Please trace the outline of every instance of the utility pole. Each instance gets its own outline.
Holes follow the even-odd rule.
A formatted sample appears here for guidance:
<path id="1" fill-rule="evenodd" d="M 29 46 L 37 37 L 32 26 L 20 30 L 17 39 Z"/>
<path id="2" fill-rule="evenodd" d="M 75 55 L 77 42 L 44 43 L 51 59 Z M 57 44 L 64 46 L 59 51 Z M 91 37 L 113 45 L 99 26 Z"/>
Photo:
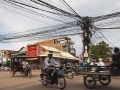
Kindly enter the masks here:
<path id="1" fill-rule="evenodd" d="M 82 20 L 81 24 L 80 22 L 81 26 L 81 27 L 83 31 L 83 60 L 85 60 L 88 64 L 89 62 L 89 57 L 90 43 L 90 39 L 92 36 L 92 32 L 91 34 L 90 28 L 92 28 L 92 20 L 88 17 L 84 17 Z"/>

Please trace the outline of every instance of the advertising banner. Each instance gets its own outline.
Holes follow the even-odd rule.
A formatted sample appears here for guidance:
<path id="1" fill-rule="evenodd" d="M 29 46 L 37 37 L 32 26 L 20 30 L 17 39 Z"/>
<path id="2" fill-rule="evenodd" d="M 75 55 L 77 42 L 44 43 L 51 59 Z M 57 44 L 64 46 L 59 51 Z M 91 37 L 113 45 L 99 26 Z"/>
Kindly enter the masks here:
<path id="1" fill-rule="evenodd" d="M 37 50 L 36 46 L 30 46 L 28 47 L 27 48 L 27 54 L 29 57 L 33 57 L 36 56 L 37 52 Z"/>

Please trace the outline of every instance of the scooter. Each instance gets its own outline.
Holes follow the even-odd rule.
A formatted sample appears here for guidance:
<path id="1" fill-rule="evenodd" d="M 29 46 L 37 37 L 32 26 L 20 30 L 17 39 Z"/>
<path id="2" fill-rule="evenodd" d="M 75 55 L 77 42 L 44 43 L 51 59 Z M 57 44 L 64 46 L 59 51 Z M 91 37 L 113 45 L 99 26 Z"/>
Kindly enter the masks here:
<path id="1" fill-rule="evenodd" d="M 69 79 L 73 79 L 74 75 L 74 72 L 72 71 L 72 67 L 69 67 L 68 69 L 68 67 L 64 70 L 61 71 L 64 73 L 63 76 L 69 78 Z"/>
<path id="2" fill-rule="evenodd" d="M 49 80 L 46 79 L 46 73 L 44 69 L 40 75 L 41 80 L 40 80 L 45 87 L 48 83 L 49 84 L 51 85 L 56 84 L 59 89 L 64 89 L 66 86 L 66 81 L 64 77 L 65 76 L 63 76 L 59 66 L 57 65 L 56 65 L 53 67 L 52 74 Z"/>

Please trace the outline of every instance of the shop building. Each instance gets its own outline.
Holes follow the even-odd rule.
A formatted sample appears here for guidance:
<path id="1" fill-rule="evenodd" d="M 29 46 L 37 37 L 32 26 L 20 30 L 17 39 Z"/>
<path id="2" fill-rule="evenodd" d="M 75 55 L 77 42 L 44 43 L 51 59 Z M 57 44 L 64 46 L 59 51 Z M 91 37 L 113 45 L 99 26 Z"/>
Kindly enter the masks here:
<path id="1" fill-rule="evenodd" d="M 53 47 L 59 50 L 60 51 L 64 52 L 69 53 L 74 56 L 76 55 L 75 47 L 74 46 L 75 44 L 70 38 L 66 37 L 60 37 L 62 38 L 57 38 L 43 41 L 39 42 L 37 42 L 41 45 L 52 47 Z"/>
<path id="2" fill-rule="evenodd" d="M 68 63 L 76 63 L 74 62 L 78 61 L 78 59 L 72 55 L 66 52 L 62 52 L 59 50 L 53 47 L 51 47 L 40 45 L 40 43 L 35 43 L 37 44 L 27 45 L 27 56 L 28 58 L 27 59 L 30 64 L 32 69 L 39 69 L 42 63 L 40 63 L 44 60 L 46 60 L 44 59 L 48 56 L 48 52 L 51 51 L 53 52 L 53 57 L 60 65 L 60 63 L 64 58 L 67 59 Z"/>

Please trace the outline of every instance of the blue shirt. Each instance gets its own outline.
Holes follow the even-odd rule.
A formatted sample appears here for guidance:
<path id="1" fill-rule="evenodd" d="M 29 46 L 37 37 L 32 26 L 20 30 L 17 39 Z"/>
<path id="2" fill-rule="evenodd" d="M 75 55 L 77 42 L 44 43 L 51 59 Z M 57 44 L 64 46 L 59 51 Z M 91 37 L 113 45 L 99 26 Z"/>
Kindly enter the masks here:
<path id="1" fill-rule="evenodd" d="M 83 62 L 83 66 L 86 66 L 86 62 Z"/>

